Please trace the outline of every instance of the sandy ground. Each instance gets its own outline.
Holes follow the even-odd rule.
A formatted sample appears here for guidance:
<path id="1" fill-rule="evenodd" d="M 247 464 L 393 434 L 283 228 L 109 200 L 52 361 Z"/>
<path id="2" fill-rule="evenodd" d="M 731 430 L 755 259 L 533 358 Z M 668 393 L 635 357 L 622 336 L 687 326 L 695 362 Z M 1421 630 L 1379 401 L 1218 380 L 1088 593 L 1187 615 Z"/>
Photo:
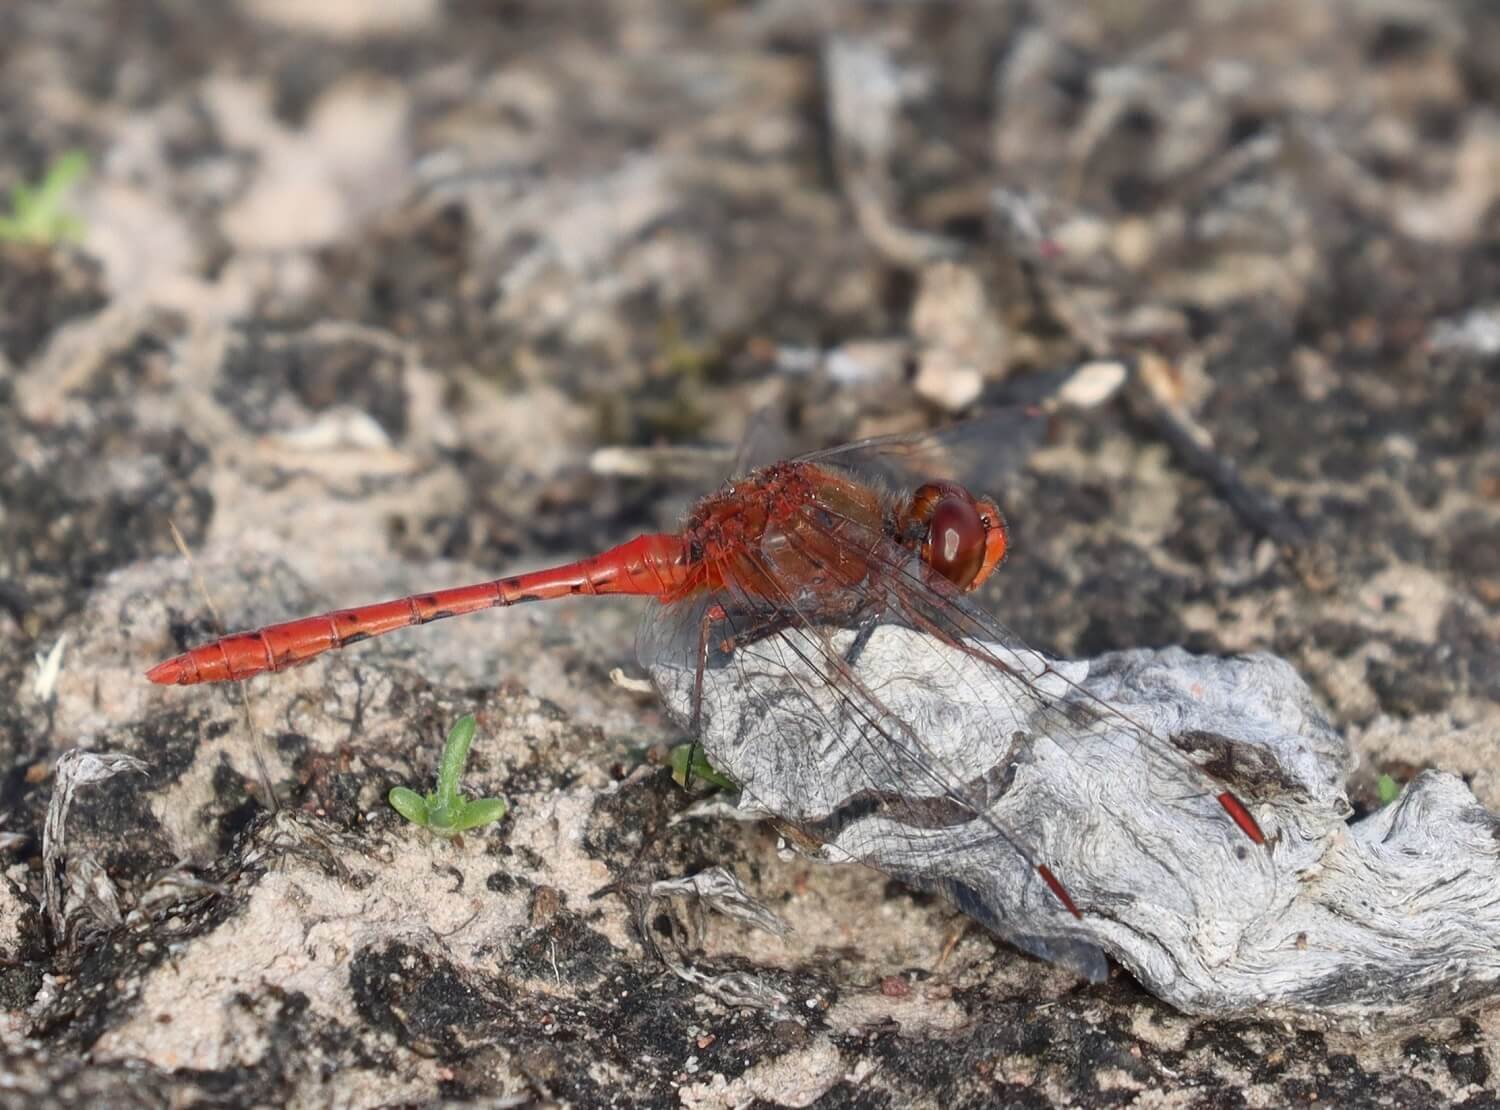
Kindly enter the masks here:
<path id="1" fill-rule="evenodd" d="M 983 600 L 1033 643 L 1076 655 L 1139 645 L 1273 651 L 1297 666 L 1362 758 L 1350 795 L 1372 808 L 1377 777 L 1442 766 L 1500 808 L 1500 14 L 1485 2 L 899 3 L 700 0 L 330 1 L 28 0 L 0 8 L 0 186 L 37 182 L 63 151 L 86 150 L 91 167 L 69 200 L 83 232 L 75 244 L 0 243 L 0 1100 L 3 1104 L 372 1106 L 446 1099 L 608 1105 L 1489 1105 L 1500 1009 L 1362 1029 L 1184 1018 L 1119 973 L 1098 987 L 1006 948 L 950 907 L 870 872 L 801 861 L 764 825 L 701 817 L 649 752 L 681 737 L 654 702 L 609 678 L 633 674 L 638 604 L 581 600 L 405 632 L 247 687 L 163 691 L 142 679 L 145 668 L 226 626 L 236 628 L 545 564 L 667 525 L 722 472 L 753 411 L 774 407 L 806 446 L 932 426 L 1025 389 L 1037 372 L 1114 353 L 1169 372 L 1173 404 L 1279 513 L 1246 513 L 1129 403 L 1058 421 L 1022 469 L 993 476 L 1017 546 Z M 446 726 L 465 711 L 480 717 L 469 788 L 512 800 L 503 824 L 451 844 L 412 831 L 383 802 L 390 785 L 429 783 Z M 698 944 L 688 910 L 600 890 L 725 866 L 793 927 L 782 939 L 711 914 Z M 75 748 L 138 756 L 147 769 L 79 788 L 67 821 L 66 926 L 45 924 L 42 829 L 61 754 Z M 595 449 L 705 447 L 671 473 L 600 473 Z M 736 973 L 778 994 L 784 1006 L 734 1005 L 721 988 Z M 678 943 L 698 981 L 673 976 L 655 950 Z"/>

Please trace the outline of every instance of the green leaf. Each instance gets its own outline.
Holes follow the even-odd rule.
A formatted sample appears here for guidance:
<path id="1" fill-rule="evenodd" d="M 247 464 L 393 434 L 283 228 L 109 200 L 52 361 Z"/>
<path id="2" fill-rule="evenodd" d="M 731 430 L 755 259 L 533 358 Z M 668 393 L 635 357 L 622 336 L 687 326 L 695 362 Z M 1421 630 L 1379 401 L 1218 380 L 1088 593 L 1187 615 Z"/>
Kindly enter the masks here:
<path id="1" fill-rule="evenodd" d="M 732 791 L 737 790 L 737 785 L 732 779 L 713 768 L 709 763 L 701 747 L 696 744 L 682 744 L 674 748 L 669 756 L 673 780 L 686 789 L 694 779 L 701 779 L 719 788 Z"/>
<path id="2" fill-rule="evenodd" d="M 1382 774 L 1377 781 L 1377 796 L 1382 806 L 1390 804 L 1399 796 L 1402 788 L 1400 783 L 1388 774 Z"/>
<path id="3" fill-rule="evenodd" d="M 84 152 L 75 150 L 62 155 L 52 164 L 43 180 L 35 188 L 22 183 L 14 186 L 9 193 L 11 212 L 10 216 L 0 216 L 0 239 L 39 242 L 54 242 L 82 238 L 83 225 L 63 209 L 68 191 L 88 170 L 88 160 Z"/>
<path id="4" fill-rule="evenodd" d="M 467 831 L 501 819 L 507 814 L 509 806 L 505 797 L 477 799 L 466 804 L 455 825 L 456 831 Z"/>
<path id="5" fill-rule="evenodd" d="M 474 715 L 467 715 L 458 720 L 449 732 L 439 769 L 437 793 L 440 798 L 451 801 L 458 798 L 458 785 L 466 765 L 471 745 L 477 729 L 477 723 Z"/>
<path id="6" fill-rule="evenodd" d="M 408 821 L 424 827 L 428 825 L 428 809 L 426 801 L 422 796 L 407 788 L 398 786 L 391 789 L 388 795 L 389 804 Z"/>
<path id="7" fill-rule="evenodd" d="M 87 172 L 89 163 L 86 153 L 80 150 L 72 150 L 59 157 L 53 165 L 43 183 L 42 190 L 54 199 L 69 188 Z"/>
<path id="8" fill-rule="evenodd" d="M 444 799 L 440 794 L 435 792 L 428 795 L 426 799 L 428 814 L 427 826 L 431 831 L 444 835 L 451 835 L 456 829 L 456 821 L 464 803 L 462 797 Z"/>
<path id="9" fill-rule="evenodd" d="M 470 801 L 459 792 L 459 785 L 477 729 L 475 716 L 467 715 L 458 720 L 449 731 L 440 763 L 437 789 L 424 797 L 405 787 L 394 787 L 388 796 L 391 805 L 408 820 L 427 829 L 435 835 L 451 837 L 503 818 L 509 810 L 508 802 L 503 798 L 486 798 Z"/>

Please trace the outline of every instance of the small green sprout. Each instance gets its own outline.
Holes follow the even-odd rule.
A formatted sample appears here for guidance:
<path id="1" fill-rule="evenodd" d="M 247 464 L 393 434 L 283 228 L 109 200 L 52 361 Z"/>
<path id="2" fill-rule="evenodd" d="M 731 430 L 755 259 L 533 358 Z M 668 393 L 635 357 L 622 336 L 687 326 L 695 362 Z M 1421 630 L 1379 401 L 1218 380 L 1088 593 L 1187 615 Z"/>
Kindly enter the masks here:
<path id="1" fill-rule="evenodd" d="M 1401 784 L 1388 774 L 1382 774 L 1377 781 L 1377 797 L 1382 806 L 1388 805 L 1398 797 L 1401 791 Z"/>
<path id="2" fill-rule="evenodd" d="M 669 754 L 673 780 L 686 789 L 694 778 L 701 779 L 723 789 L 732 791 L 738 789 L 737 784 L 709 764 L 701 746 L 693 743 L 677 745 Z"/>
<path id="3" fill-rule="evenodd" d="M 83 226 L 75 217 L 64 211 L 63 206 L 68 191 L 88 170 L 88 158 L 82 151 L 74 150 L 62 155 L 54 162 L 41 182 L 34 187 L 23 184 L 14 185 L 10 194 L 11 214 L 0 216 L 0 240 L 41 243 L 76 241 L 82 238 Z"/>
<path id="4" fill-rule="evenodd" d="M 394 787 L 387 796 L 391 806 L 410 822 L 422 826 L 437 835 L 451 837 L 501 819 L 508 811 L 508 803 L 503 797 L 468 800 L 457 790 L 476 730 L 475 716 L 467 715 L 456 722 L 448 735 L 439 770 L 437 789 L 425 797 L 405 787 Z"/>

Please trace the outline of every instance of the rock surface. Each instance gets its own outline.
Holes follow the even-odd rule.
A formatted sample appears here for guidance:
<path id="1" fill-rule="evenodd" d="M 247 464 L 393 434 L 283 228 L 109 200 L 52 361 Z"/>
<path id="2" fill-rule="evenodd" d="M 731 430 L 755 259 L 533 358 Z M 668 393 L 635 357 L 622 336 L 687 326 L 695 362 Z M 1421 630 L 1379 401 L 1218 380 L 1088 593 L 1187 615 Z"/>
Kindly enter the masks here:
<path id="1" fill-rule="evenodd" d="M 1385 808 L 1351 825 L 1345 782 L 1353 758 L 1293 669 L 1267 654 L 1214 659 L 1177 650 L 1120 652 L 1069 663 L 973 637 L 955 645 L 889 622 L 878 627 L 834 684 L 820 680 L 828 664 L 813 650 L 822 630 L 783 632 L 711 657 L 701 684 L 701 743 L 714 768 L 734 779 L 744 811 L 784 820 L 832 862 L 859 862 L 942 895 L 1015 945 L 1099 981 L 1106 977 L 1105 951 L 1159 997 L 1190 1013 L 1412 1021 L 1491 1001 L 1500 990 L 1500 917 L 1492 894 L 1500 880 L 1500 819 L 1484 810 L 1457 775 L 1425 771 Z M 691 720 L 698 667 L 678 662 L 651 669 L 664 701 L 681 721 Z M 1220 801 L 1228 790 L 1253 813 L 1254 828 L 1241 828 Z M 826 634 L 830 658 L 849 659 L 855 631 Z M 1049 886 L 1060 881 L 1071 906 Z"/>
<path id="2" fill-rule="evenodd" d="M 725 467 L 754 410 L 776 408 L 807 447 L 932 425 L 963 404 L 1027 397 L 1039 370 L 1130 352 L 1150 390 L 1054 421 L 1024 468 L 986 476 L 1011 523 L 1015 553 L 978 601 L 1039 647 L 1082 659 L 1139 647 L 1273 653 L 1294 667 L 1359 761 L 1346 791 L 1367 825 L 1422 816 L 1378 807 L 1381 774 L 1420 790 L 1428 767 L 1460 776 L 1491 812 L 1500 804 L 1500 387 L 1492 335 L 1500 304 L 1497 12 L 1483 3 L 914 4 L 545 0 L 349 5 L 25 0 L 0 7 L 0 190 L 38 182 L 64 151 L 86 149 L 92 168 L 69 201 L 84 231 L 77 244 L 0 243 L 0 1070 L 11 1105 L 382 1104 L 470 1099 L 697 1106 L 1120 1103 L 1157 1091 L 1202 1101 L 1442 1104 L 1493 1097 L 1499 1011 L 1484 1006 L 1349 1025 L 1183 1016 L 1121 971 L 1097 985 L 1003 945 L 945 902 L 869 871 L 785 855 L 768 825 L 704 817 L 653 755 L 681 737 L 657 702 L 609 679 L 631 661 L 638 606 L 599 599 L 499 613 L 388 637 L 241 689 L 152 689 L 141 672 L 212 633 L 540 565 L 668 525 Z M 467 711 L 480 717 L 467 790 L 512 800 L 503 824 L 449 844 L 412 831 L 383 801 L 393 784 L 429 789 L 446 727 Z M 643 889 L 719 866 L 791 927 L 783 936 Z M 43 860 L 43 829 L 61 757 L 77 747 L 148 764 L 74 792 L 62 852 Z M 591 472 L 595 449 L 695 447 L 666 473 Z M 49 867 L 65 918 L 53 931 L 43 907 Z"/>

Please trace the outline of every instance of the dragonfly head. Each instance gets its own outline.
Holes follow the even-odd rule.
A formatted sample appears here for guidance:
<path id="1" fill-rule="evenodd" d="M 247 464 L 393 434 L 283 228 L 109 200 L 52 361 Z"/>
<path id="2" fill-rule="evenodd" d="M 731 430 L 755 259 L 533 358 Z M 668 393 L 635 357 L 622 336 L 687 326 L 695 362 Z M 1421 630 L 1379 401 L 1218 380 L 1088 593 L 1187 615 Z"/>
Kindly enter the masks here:
<path id="1" fill-rule="evenodd" d="M 1003 560 L 1008 548 L 1007 527 L 995 503 L 987 498 L 976 498 L 960 485 L 949 482 L 933 482 L 920 487 L 913 496 L 902 531 L 913 543 L 923 561 L 959 588 L 968 592 L 983 583 Z"/>

